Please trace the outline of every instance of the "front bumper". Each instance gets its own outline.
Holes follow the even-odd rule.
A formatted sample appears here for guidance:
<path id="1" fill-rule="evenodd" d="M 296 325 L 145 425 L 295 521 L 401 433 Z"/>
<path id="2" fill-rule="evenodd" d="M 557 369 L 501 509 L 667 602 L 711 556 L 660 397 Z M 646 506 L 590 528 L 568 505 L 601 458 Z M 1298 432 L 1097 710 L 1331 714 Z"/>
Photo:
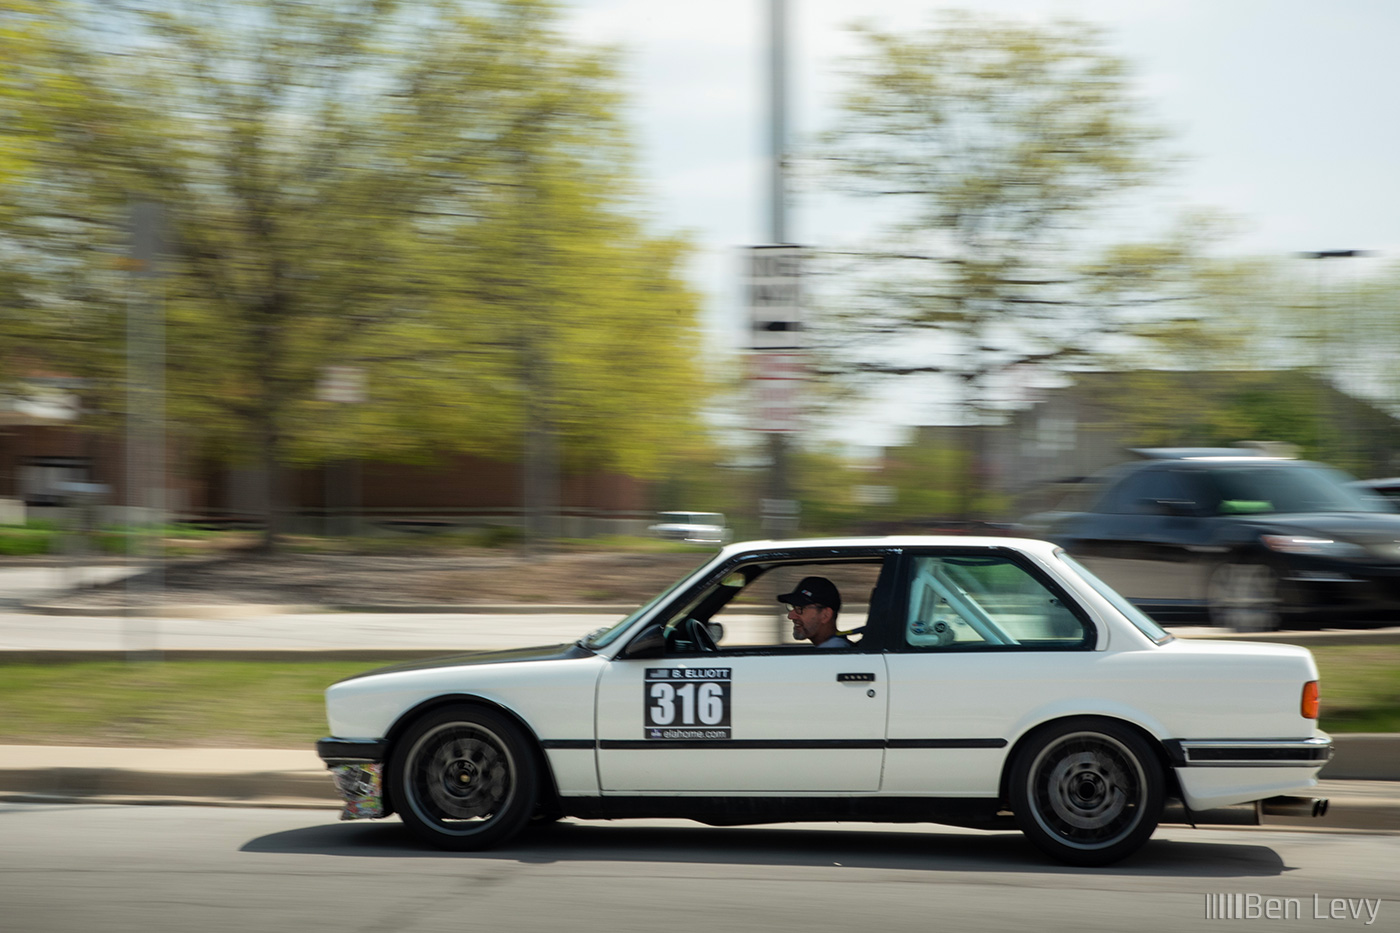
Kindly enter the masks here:
<path id="1" fill-rule="evenodd" d="M 1393 623 L 1400 618 L 1400 563 L 1368 563 L 1296 557 L 1278 569 L 1285 588 L 1285 613 L 1302 617 L 1354 622 Z"/>
<path id="2" fill-rule="evenodd" d="M 390 814 L 383 797 L 383 770 L 388 744 L 378 740 L 345 740 L 332 737 L 319 740 L 316 746 L 318 755 L 325 762 L 333 777 L 337 791 L 345 802 L 341 815 L 341 820 L 381 818 Z"/>

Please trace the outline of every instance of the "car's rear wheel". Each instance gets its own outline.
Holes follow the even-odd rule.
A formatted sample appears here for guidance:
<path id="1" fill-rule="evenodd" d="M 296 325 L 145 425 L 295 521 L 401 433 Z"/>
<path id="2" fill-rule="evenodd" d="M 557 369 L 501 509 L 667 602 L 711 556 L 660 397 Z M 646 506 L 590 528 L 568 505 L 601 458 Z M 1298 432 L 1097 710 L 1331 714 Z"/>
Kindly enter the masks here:
<path id="1" fill-rule="evenodd" d="M 1151 836 L 1160 820 L 1164 797 L 1164 780 L 1160 764 L 1147 743 L 1130 729 L 1114 723 L 1095 720 L 1068 720 L 1037 735 L 1021 750 L 1013 766 L 1009 791 L 1018 826 L 1034 845 L 1058 860 L 1078 865 L 1103 865 L 1118 861 L 1140 848 Z"/>
<path id="2" fill-rule="evenodd" d="M 415 723 L 396 744 L 390 767 L 397 811 L 414 836 L 444 848 L 467 851 L 492 847 L 509 839 L 524 827 L 536 810 L 540 776 L 529 741 L 511 719 L 490 709 L 459 704 L 430 713 Z"/>
<path id="3" fill-rule="evenodd" d="M 1218 565 L 1212 573 L 1208 583 L 1208 604 L 1211 622 L 1215 625 L 1241 632 L 1260 631 L 1276 631 L 1280 626 L 1283 597 L 1283 589 L 1277 573 L 1265 563 L 1245 560 L 1229 560 Z"/>

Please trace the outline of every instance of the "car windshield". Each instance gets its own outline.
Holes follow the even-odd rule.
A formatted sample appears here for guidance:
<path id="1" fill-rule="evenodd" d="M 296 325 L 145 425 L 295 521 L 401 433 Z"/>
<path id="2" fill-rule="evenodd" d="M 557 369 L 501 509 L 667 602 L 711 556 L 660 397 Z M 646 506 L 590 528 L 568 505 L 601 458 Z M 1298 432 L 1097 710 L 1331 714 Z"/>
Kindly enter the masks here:
<path id="1" fill-rule="evenodd" d="M 1057 550 L 1055 555 L 1117 609 L 1136 627 L 1155 643 L 1160 645 L 1173 640 L 1175 636 L 1168 632 L 1136 606 L 1101 580 L 1090 571 L 1062 550 Z"/>
<path id="2" fill-rule="evenodd" d="M 1324 467 L 1298 464 L 1287 466 L 1244 465 L 1214 468 L 1207 473 L 1207 481 L 1215 500 L 1217 514 L 1247 514 L 1358 511 L 1370 512 L 1387 511 L 1385 507 L 1347 484 L 1349 476 Z"/>

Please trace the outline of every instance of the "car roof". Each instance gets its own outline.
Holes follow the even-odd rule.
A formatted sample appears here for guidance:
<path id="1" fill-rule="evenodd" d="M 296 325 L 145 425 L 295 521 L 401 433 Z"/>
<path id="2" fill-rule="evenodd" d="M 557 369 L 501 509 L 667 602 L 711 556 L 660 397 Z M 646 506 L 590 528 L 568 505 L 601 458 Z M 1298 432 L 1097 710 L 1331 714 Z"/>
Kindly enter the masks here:
<path id="1" fill-rule="evenodd" d="M 1132 448 L 1131 452 L 1149 461 L 1168 460 L 1239 460 L 1252 462 L 1261 461 L 1279 462 L 1283 461 L 1296 462 L 1294 458 L 1253 451 L 1247 449 L 1235 448 L 1183 447 L 1181 448 Z"/>
<path id="2" fill-rule="evenodd" d="M 1060 548 L 1052 543 L 1029 538 L 1001 536 L 925 535 L 894 535 L 890 536 L 855 536 L 799 539 L 757 540 L 738 542 L 728 545 L 719 552 L 723 557 L 752 552 L 778 552 L 795 550 L 818 551 L 830 549 L 948 547 L 986 548 L 1003 547 L 1029 552 L 1044 557 L 1051 555 Z"/>

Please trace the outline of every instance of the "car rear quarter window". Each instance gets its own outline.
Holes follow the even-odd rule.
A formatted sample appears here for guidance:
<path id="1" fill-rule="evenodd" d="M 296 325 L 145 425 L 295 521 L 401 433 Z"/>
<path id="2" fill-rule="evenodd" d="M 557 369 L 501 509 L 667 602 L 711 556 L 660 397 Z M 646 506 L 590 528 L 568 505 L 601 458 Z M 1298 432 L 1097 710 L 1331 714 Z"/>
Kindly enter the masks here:
<path id="1" fill-rule="evenodd" d="M 908 583 L 908 596 L 902 643 L 906 649 L 925 650 L 1073 649 L 1092 647 L 1093 628 L 1053 588 L 1020 564 L 1002 556 L 928 555 L 912 557 Z"/>

